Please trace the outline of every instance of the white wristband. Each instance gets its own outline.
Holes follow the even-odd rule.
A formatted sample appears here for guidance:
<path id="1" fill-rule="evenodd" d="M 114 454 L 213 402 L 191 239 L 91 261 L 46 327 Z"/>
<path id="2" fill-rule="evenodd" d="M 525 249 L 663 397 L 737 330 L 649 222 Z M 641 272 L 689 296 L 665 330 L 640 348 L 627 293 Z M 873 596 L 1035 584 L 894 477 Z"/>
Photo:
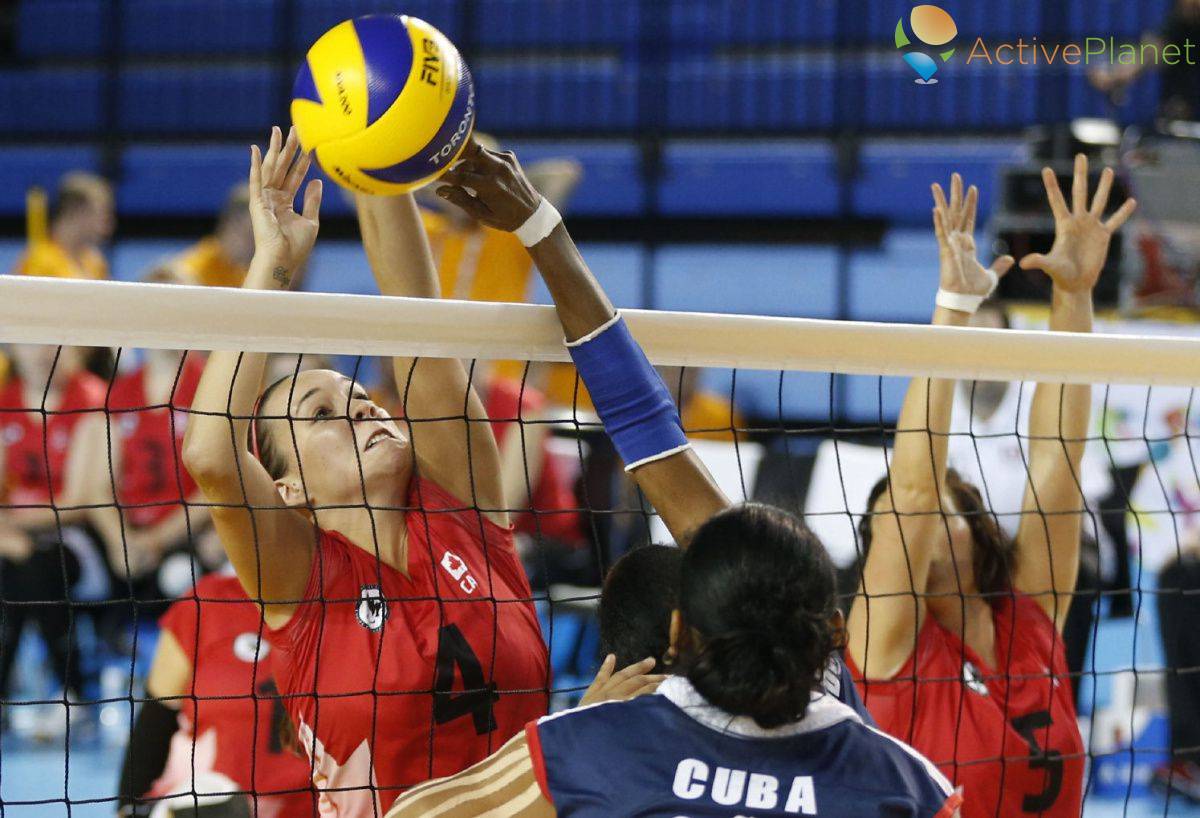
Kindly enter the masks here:
<path id="1" fill-rule="evenodd" d="M 986 296 L 962 294 L 939 289 L 935 301 L 936 305 L 944 308 L 969 314 L 974 314 L 986 298 Z"/>
<path id="2" fill-rule="evenodd" d="M 950 292 L 940 288 L 937 292 L 935 300 L 936 305 L 948 309 L 974 315 L 986 299 L 990 297 L 997 287 L 999 278 L 990 268 L 983 271 L 990 277 L 991 285 L 986 295 L 974 295 Z"/>
<path id="3" fill-rule="evenodd" d="M 546 238 L 562 221 L 561 215 L 547 199 L 543 197 L 534 213 L 519 227 L 513 233 L 527 249 L 532 247 Z"/>

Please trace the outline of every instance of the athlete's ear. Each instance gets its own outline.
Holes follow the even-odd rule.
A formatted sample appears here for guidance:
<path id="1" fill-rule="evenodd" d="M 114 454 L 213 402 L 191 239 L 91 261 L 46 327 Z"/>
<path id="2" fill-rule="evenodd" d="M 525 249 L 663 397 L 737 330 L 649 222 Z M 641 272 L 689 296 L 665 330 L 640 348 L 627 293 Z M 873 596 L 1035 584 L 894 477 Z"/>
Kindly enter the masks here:
<path id="1" fill-rule="evenodd" d="M 285 477 L 275 481 L 275 485 L 283 500 L 285 505 L 290 508 L 295 508 L 308 505 L 307 499 L 298 479 L 291 477 Z"/>
<path id="2" fill-rule="evenodd" d="M 672 610 L 669 628 L 669 645 L 668 654 L 674 656 L 679 656 L 681 646 L 680 642 L 684 629 L 681 611 L 677 610 Z"/>
<path id="3" fill-rule="evenodd" d="M 839 650 L 844 650 L 847 644 L 846 621 L 844 614 L 840 609 L 835 609 L 830 618 L 830 624 L 835 636 L 835 644 Z"/>

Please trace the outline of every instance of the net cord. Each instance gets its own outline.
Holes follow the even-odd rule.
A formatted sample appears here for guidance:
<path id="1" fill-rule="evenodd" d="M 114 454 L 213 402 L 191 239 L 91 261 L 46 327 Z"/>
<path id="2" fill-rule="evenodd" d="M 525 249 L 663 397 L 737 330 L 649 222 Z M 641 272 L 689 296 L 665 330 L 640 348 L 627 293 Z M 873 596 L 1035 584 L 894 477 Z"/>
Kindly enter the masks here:
<path id="1" fill-rule="evenodd" d="M 277 292 L 172 285 L 0 276 L 0 342 L 202 350 L 250 350 L 258 352 L 548 361 L 569 361 L 553 306 L 337 294 Z M 652 363 L 665 365 L 1079 384 L 1106 383 L 1191 387 L 1200 382 L 1200 338 L 1062 333 L 629 309 L 621 310 Z"/>

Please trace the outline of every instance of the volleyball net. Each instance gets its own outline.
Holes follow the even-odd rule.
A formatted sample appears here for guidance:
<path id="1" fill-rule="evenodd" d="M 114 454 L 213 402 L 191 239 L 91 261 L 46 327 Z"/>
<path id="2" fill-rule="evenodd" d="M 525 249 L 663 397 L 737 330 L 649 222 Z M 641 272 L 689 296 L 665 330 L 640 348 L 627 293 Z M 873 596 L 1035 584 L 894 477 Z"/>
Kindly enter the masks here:
<path id="1" fill-rule="evenodd" d="M 540 691 L 493 689 L 496 652 L 458 651 L 428 689 L 392 689 L 376 667 L 361 668 L 355 689 L 311 690 L 312 696 L 371 698 L 372 732 L 380 709 L 432 701 L 429 737 L 438 724 L 469 711 L 486 734 L 490 702 L 506 695 L 544 694 L 551 710 L 577 704 L 601 660 L 597 610 L 606 570 L 632 548 L 671 537 L 627 476 L 572 371 L 553 308 L 541 306 L 0 277 L 0 340 L 9 350 L 9 369 L 0 389 L 5 485 L 0 512 L 0 638 L 5 754 L 58 718 L 64 729 L 48 737 L 63 751 L 61 776 L 48 770 L 37 794 L 0 798 L 5 810 L 47 804 L 116 806 L 120 792 L 73 789 L 70 748 L 92 741 L 122 751 L 154 691 L 146 689 L 175 600 L 205 574 L 223 572 L 224 554 L 207 521 L 208 504 L 182 467 L 179 453 L 199 363 L 212 350 L 273 353 L 269 372 L 282 377 L 312 368 L 334 368 L 402 417 L 406 387 L 388 379 L 389 356 L 462 359 L 491 419 L 461 417 L 464 429 L 489 421 L 498 440 L 507 507 L 551 665 Z M 1077 482 L 1085 502 L 1079 580 L 1061 633 L 1086 749 L 1088 791 L 1129 798 L 1149 782 L 1151 770 L 1200 751 L 1182 727 L 1200 662 L 1185 630 L 1200 606 L 1200 410 L 1193 391 L 1200 374 L 1200 339 L 957 328 L 628 310 L 626 320 L 680 404 L 684 425 L 701 457 L 730 499 L 768 502 L 802 515 L 834 556 L 846 610 L 862 590 L 860 526 L 873 485 L 886 474 L 901 398 L 912 375 L 959 380 L 949 435 L 949 465 L 980 492 L 982 513 L 1010 538 L 1030 511 L 1022 507 L 1029 462 L 1028 412 L 1036 383 L 1093 385 L 1091 422 Z M 163 801 L 182 809 L 236 793 L 266 798 L 294 795 L 302 788 L 263 772 L 276 762 L 257 753 L 286 754 L 314 725 L 295 724 L 263 659 L 266 625 L 259 620 L 231 636 L 235 658 L 254 671 L 216 688 L 200 684 L 200 673 L 219 661 L 205 623 L 233 618 L 233 598 L 198 595 L 174 640 L 193 676 L 165 697 L 191 730 L 191 748 L 146 748 L 173 758 L 137 760 L 157 771 L 138 814 Z M 247 778 L 221 767 L 221 744 L 207 745 L 205 701 L 249 706 L 243 741 L 253 749 Z M 318 607 L 350 606 L 366 630 L 385 629 L 391 608 L 416 601 L 390 598 L 378 590 L 372 598 L 316 599 Z M 87 393 L 72 376 L 96 357 L 71 348 L 114 350 Z M 75 440 L 89 420 L 101 429 L 99 450 L 90 451 Z M 461 582 L 465 567 L 452 561 L 444 570 Z M 430 737 L 428 769 L 436 770 L 437 742 Z"/>

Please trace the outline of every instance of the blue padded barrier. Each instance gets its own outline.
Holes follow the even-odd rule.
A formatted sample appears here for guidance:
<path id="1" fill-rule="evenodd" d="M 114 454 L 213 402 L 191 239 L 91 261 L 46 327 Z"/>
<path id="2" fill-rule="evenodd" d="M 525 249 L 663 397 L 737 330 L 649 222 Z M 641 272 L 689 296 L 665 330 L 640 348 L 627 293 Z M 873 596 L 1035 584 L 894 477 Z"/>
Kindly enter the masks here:
<path id="1" fill-rule="evenodd" d="M 565 210 L 568 215 L 583 215 L 632 216 L 642 214 L 645 208 L 645 188 L 642 175 L 640 150 L 635 143 L 616 141 L 569 141 L 565 142 L 521 142 L 504 146 L 513 150 L 527 169 L 534 163 L 543 160 L 569 158 L 578 162 L 582 169 L 582 177 Z"/>
<path id="2" fill-rule="evenodd" d="M 777 0 L 670 0 L 668 12 L 668 33 L 672 46 L 677 49 L 708 48 L 730 45 L 826 45 L 835 39 L 837 28 L 837 7 L 834 0 L 811 0 L 805 3 L 790 3 Z"/>
<path id="3" fill-rule="evenodd" d="M 0 216 L 19 216 L 25 213 L 25 195 L 28 188 L 37 185 L 52 194 L 60 177 L 68 171 L 79 170 L 95 172 L 99 167 L 99 151 L 91 146 L 19 146 L 0 148 Z"/>
<path id="4" fill-rule="evenodd" d="M 930 186 L 935 181 L 947 185 L 952 171 L 961 172 L 968 183 L 979 186 L 981 223 L 991 210 L 998 187 L 1000 170 L 1006 165 L 1024 162 L 1027 155 L 1019 139 L 986 141 L 970 140 L 881 140 L 865 143 L 862 150 L 860 173 L 852 189 L 853 208 L 856 215 L 891 219 L 900 224 L 928 225 L 932 206 Z"/>
<path id="5" fill-rule="evenodd" d="M 123 131 L 136 134 L 235 134 L 263 130 L 271 125 L 278 100 L 278 73 L 265 66 L 217 67 L 156 67 L 126 69 L 120 76 L 119 124 Z"/>
<path id="6" fill-rule="evenodd" d="M 249 165 L 249 151 L 245 145 L 133 145 L 126 148 L 121 159 L 122 175 L 117 197 L 120 213 L 130 215 L 173 214 L 216 217 L 232 186 L 245 181 Z"/>
<path id="7" fill-rule="evenodd" d="M 714 244 L 686 246 L 681 245 L 662 247 L 657 256 L 654 309 L 829 318 L 836 317 L 838 309 L 836 254 L 834 248 L 797 245 L 775 246 Z M 714 231 L 713 242 L 721 241 L 720 231 Z"/>
<path id="8" fill-rule="evenodd" d="M 828 129 L 835 125 L 835 96 L 836 64 L 830 56 L 719 59 L 690 59 L 674 61 L 667 67 L 666 114 L 668 127 L 686 131 L 787 131 Z"/>
<path id="9" fill-rule="evenodd" d="M 260 55 L 269 52 L 278 42 L 278 29 L 281 24 L 281 0 L 123 0 L 120 37 L 122 49 L 129 55 L 177 55 L 184 56 L 214 54 L 228 55 L 235 54 Z"/>
<path id="10" fill-rule="evenodd" d="M 477 80 L 479 104 L 478 125 L 483 130 L 517 131 L 554 130 L 629 131 L 635 126 L 637 117 L 637 77 L 623 62 L 615 58 L 571 59 L 535 58 L 479 60 L 473 67 Z"/>
<path id="11" fill-rule="evenodd" d="M 664 176 L 659 189 L 660 212 L 671 215 L 728 215 L 831 216 L 838 212 L 839 187 L 834 146 L 825 141 L 757 141 L 753 142 L 669 142 L 664 152 Z"/>
<path id="12" fill-rule="evenodd" d="M 48 70 L 0 70 L 0 129 L 9 134 L 45 133 L 70 134 L 95 134 L 103 125 L 103 78 L 101 73 L 90 69 L 52 69 Z"/>
<path id="13" fill-rule="evenodd" d="M 459 26 L 461 0 L 354 0 L 296 0 L 296 17 L 293 44 L 298 50 L 305 51 L 326 31 L 345 20 L 368 14 L 383 13 L 403 13 L 417 17 L 431 23 L 453 41 L 458 41 L 461 34 Z"/>
<path id="14" fill-rule="evenodd" d="M 645 255 L 642 248 L 634 244 L 616 243 L 581 243 L 580 251 L 612 302 L 618 308 L 636 309 L 645 307 L 643 280 L 642 272 Z M 533 274 L 529 297 L 530 303 L 543 304 L 553 304 L 552 299 L 540 275 Z"/>
<path id="15" fill-rule="evenodd" d="M 478 0 L 475 7 L 473 31 L 477 44 L 490 48 L 516 48 L 538 46 L 557 50 L 582 46 L 629 46 L 637 43 L 641 31 L 640 4 L 619 0 Z"/>
<path id="16" fill-rule="evenodd" d="M 97 0 L 22 0 L 17 8 L 16 27 L 16 44 L 18 53 L 25 57 L 36 58 L 54 57 L 81 58 L 102 56 L 105 51 L 109 21 L 108 3 Z"/>

